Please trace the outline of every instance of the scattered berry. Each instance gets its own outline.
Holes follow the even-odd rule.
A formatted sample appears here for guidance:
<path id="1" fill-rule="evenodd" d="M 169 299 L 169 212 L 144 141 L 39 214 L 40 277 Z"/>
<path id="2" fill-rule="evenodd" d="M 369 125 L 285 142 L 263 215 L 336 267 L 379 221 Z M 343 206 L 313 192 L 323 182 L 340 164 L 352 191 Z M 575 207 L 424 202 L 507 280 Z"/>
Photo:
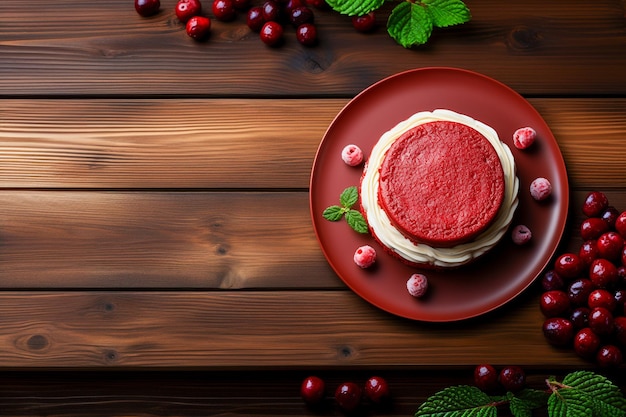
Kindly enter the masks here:
<path id="1" fill-rule="evenodd" d="M 513 143 L 516 148 L 521 150 L 526 149 L 531 146 L 534 142 L 537 136 L 536 132 L 533 128 L 529 127 L 524 127 L 515 131 L 513 135 Z"/>
<path id="2" fill-rule="evenodd" d="M 335 400 L 341 409 L 348 411 L 352 411 L 356 409 L 359 405 L 361 401 L 362 392 L 360 387 L 356 383 L 352 382 L 344 382 L 338 386 L 335 392 Z"/>
<path id="3" fill-rule="evenodd" d="M 156 14 L 160 9 L 160 0 L 135 0 L 134 4 L 136 12 L 140 15 L 144 17 L 148 17 Z"/>
<path id="4" fill-rule="evenodd" d="M 614 318 L 611 312 L 607 309 L 603 307 L 595 307 L 597 308 L 592 308 L 589 317 L 589 326 L 594 332 L 600 336 L 606 336 L 610 335 L 614 328 Z"/>
<path id="5" fill-rule="evenodd" d="M 600 346 L 601 342 L 601 338 L 590 329 L 590 328 L 587 327 L 580 329 L 574 338 L 574 350 L 580 357 L 589 359 L 594 357 Z"/>
<path id="6" fill-rule="evenodd" d="M 515 392 L 520 390 L 524 388 L 526 381 L 526 377 L 524 372 L 522 368 L 518 366 L 507 366 L 500 371 L 499 377 L 499 381 L 502 386 L 508 391 Z"/>
<path id="7" fill-rule="evenodd" d="M 602 307 L 610 312 L 614 312 L 617 304 L 613 295 L 613 294 L 605 289 L 598 288 L 593 290 L 588 297 L 588 307 L 592 309 L 599 307 Z"/>
<path id="8" fill-rule="evenodd" d="M 541 201 L 547 199 L 551 195 L 552 191 L 552 186 L 549 180 L 545 178 L 541 177 L 533 180 L 530 186 L 530 193 L 534 200 Z"/>
<path id="9" fill-rule="evenodd" d="M 604 193 L 597 191 L 593 191 L 587 195 L 582 207 L 582 210 L 585 215 L 589 217 L 597 217 L 609 206 L 608 199 Z"/>
<path id="10" fill-rule="evenodd" d="M 605 345 L 600 348 L 596 356 L 596 360 L 599 366 L 603 368 L 617 368 L 622 364 L 623 360 L 623 356 L 621 350 L 617 346 L 611 345 Z"/>
<path id="11" fill-rule="evenodd" d="M 357 166 L 362 163 L 364 158 L 362 150 L 356 145 L 351 144 L 344 147 L 341 154 L 342 159 L 347 165 L 352 166 Z"/>
<path id="12" fill-rule="evenodd" d="M 355 252 L 353 258 L 356 265 L 362 268 L 369 268 L 375 263 L 376 259 L 376 253 L 375 249 L 368 245 L 360 246 Z"/>
<path id="13" fill-rule="evenodd" d="M 589 296 L 594 289 L 594 286 L 590 279 L 584 278 L 579 278 L 570 282 L 567 289 L 567 293 L 571 304 L 575 306 L 586 306 L 589 298 Z"/>
<path id="14" fill-rule="evenodd" d="M 192 17 L 200 15 L 202 8 L 201 4 L 199 0 L 178 0 L 175 7 L 175 13 L 179 20 L 184 23 L 188 22 Z"/>
<path id="15" fill-rule="evenodd" d="M 620 213 L 618 217 L 616 219 L 614 227 L 617 232 L 624 238 L 626 239 L 626 211 Z"/>
<path id="16" fill-rule="evenodd" d="M 389 399 L 390 395 L 389 387 L 387 382 L 384 378 L 377 376 L 372 376 L 366 381 L 364 389 L 365 395 L 368 399 L 374 403 L 379 404 L 384 402 Z"/>
<path id="17" fill-rule="evenodd" d="M 360 32 L 365 33 L 372 31 L 376 26 L 376 17 L 374 11 L 364 15 L 357 16 L 353 16 L 351 19 L 352 24 L 355 29 Z"/>
<path id="18" fill-rule="evenodd" d="M 542 314 L 546 317 L 557 317 L 566 313 L 570 308 L 570 300 L 567 293 L 561 290 L 553 290 L 543 293 L 540 302 L 540 307 Z"/>
<path id="19" fill-rule="evenodd" d="M 582 243 L 578 254 L 585 267 L 590 267 L 593 261 L 599 258 L 596 240 L 588 240 Z"/>
<path id="20" fill-rule="evenodd" d="M 483 391 L 488 392 L 495 392 L 499 387 L 498 377 L 498 373 L 495 368 L 491 365 L 487 364 L 482 364 L 475 367 L 474 374 L 474 383 L 477 387 Z"/>
<path id="21" fill-rule="evenodd" d="M 229 21 L 233 20 L 236 16 L 236 8 L 234 2 L 231 0 L 214 0 L 212 7 L 212 11 L 216 19 L 222 21 Z"/>
<path id="22" fill-rule="evenodd" d="M 581 237 L 585 240 L 594 240 L 600 237 L 601 235 L 609 230 L 609 226 L 606 222 L 599 218 L 595 217 L 583 220 L 580 227 L 580 231 Z"/>
<path id="23" fill-rule="evenodd" d="M 543 326 L 543 332 L 544 336 L 549 343 L 555 346 L 563 347 L 571 343 L 574 336 L 574 331 L 575 331 L 573 323 L 569 320 L 561 317 L 552 317 L 545 320 Z"/>
<path id="24" fill-rule="evenodd" d="M 296 28 L 303 24 L 308 23 L 314 23 L 314 15 L 312 10 L 308 7 L 304 6 L 299 7 L 295 7 L 290 11 L 289 15 L 289 19 L 292 24 Z"/>
<path id="25" fill-rule="evenodd" d="M 428 289 L 428 281 L 426 276 L 422 274 L 415 273 L 408 279 L 407 284 L 407 289 L 410 295 L 416 298 L 420 298 L 424 296 Z"/>
<path id="26" fill-rule="evenodd" d="M 571 253 L 566 253 L 559 256 L 556 260 L 554 266 L 554 271 L 558 274 L 563 278 L 567 280 L 575 278 L 581 275 L 583 271 L 584 267 L 582 262 L 577 254 Z"/>
<path id="27" fill-rule="evenodd" d="M 524 225 L 518 225 L 513 228 L 512 233 L 512 239 L 515 244 L 519 245 L 523 245 L 529 242 L 532 237 L 532 233 L 528 227 Z"/>
<path id="28" fill-rule="evenodd" d="M 618 271 L 616 266 L 610 261 L 604 258 L 593 259 L 589 269 L 589 278 L 595 287 L 600 288 L 613 288 L 618 282 Z"/>
<path id="29" fill-rule="evenodd" d="M 276 1 L 272 0 L 267 0 L 262 6 L 262 11 L 263 17 L 266 22 L 272 21 L 279 22 L 281 15 L 281 7 Z"/>
<path id="30" fill-rule="evenodd" d="M 210 32 L 211 22 L 209 18 L 202 16 L 193 16 L 187 21 L 186 26 L 186 33 L 192 38 L 198 41 L 202 41 L 209 37 Z"/>
<path id="31" fill-rule="evenodd" d="M 325 385 L 324 381 L 320 378 L 316 376 L 309 376 L 302 381 L 300 392 L 301 396 L 305 402 L 312 405 L 317 404 L 323 400 L 325 393 Z"/>
<path id="32" fill-rule="evenodd" d="M 600 236 L 597 240 L 597 247 L 599 256 L 606 259 L 613 261 L 619 260 L 621 256 L 622 251 L 624 247 L 624 240 L 621 235 L 613 231 L 608 231 Z"/>
<path id="33" fill-rule="evenodd" d="M 247 22 L 246 20 L 247 25 L 252 31 L 256 32 L 260 32 L 261 29 L 266 22 L 263 16 L 262 12 L 262 8 L 260 6 L 256 6 L 249 9 L 247 16 Z"/>
<path id="34" fill-rule="evenodd" d="M 547 270 L 543 275 L 541 283 L 542 287 L 544 291 L 557 290 L 563 289 L 565 286 L 564 280 L 553 270 Z"/>
<path id="35" fill-rule="evenodd" d="M 314 46 L 317 42 L 317 32 L 316 28 L 313 24 L 309 23 L 305 23 L 301 25 L 296 29 L 296 37 L 299 43 L 306 46 Z"/>
<path id="36" fill-rule="evenodd" d="M 277 46 L 282 41 L 283 31 L 283 27 L 278 22 L 272 21 L 267 21 L 262 27 L 260 33 L 260 37 L 263 43 L 269 46 Z"/>
<path id="37" fill-rule="evenodd" d="M 570 320 L 576 329 L 580 329 L 588 327 L 589 322 L 588 320 L 590 312 L 590 308 L 583 306 L 574 309 L 570 315 Z"/>

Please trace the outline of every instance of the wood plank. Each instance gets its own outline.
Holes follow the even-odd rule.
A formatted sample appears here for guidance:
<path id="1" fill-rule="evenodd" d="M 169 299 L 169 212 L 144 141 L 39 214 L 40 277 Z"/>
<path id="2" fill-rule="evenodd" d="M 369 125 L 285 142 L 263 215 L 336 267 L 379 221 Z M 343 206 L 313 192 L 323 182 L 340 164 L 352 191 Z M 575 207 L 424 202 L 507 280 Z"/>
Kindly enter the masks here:
<path id="1" fill-rule="evenodd" d="M 3 100 L 0 112 L 0 188 L 307 188 L 317 147 L 334 117 L 348 103 L 346 99 L 316 100 L 315 111 L 294 112 L 310 105 L 310 100 L 300 99 L 258 100 L 250 99 L 115 100 Z M 530 100 L 550 126 L 562 149 L 572 185 L 579 188 L 619 187 L 624 185 L 626 152 L 626 99 L 537 99 Z"/>
<path id="2" fill-rule="evenodd" d="M 162 13 L 151 19 L 140 18 L 127 0 L 114 0 L 87 5 L 77 0 L 48 1 L 33 0 L 27 10 L 19 0 L 3 0 L 0 5 L 0 94 L 13 96 L 54 95 L 157 95 L 334 96 L 351 97 L 367 86 L 394 73 L 425 66 L 451 66 L 471 69 L 493 77 L 526 94 L 626 94 L 623 70 L 626 66 L 626 39 L 623 2 L 616 0 L 589 2 L 578 0 L 569 3 L 569 7 L 533 0 L 503 8 L 498 0 L 468 1 L 474 19 L 466 25 L 436 31 L 428 45 L 409 51 L 397 45 L 382 27 L 374 34 L 362 35 L 352 29 L 348 18 L 329 11 L 316 11 L 321 44 L 314 48 L 304 48 L 296 42 L 289 27 L 283 48 L 266 48 L 245 25 L 243 15 L 233 23 L 214 22 L 211 39 L 205 43 L 191 42 L 172 12 L 175 0 L 163 1 Z M 390 6 L 379 16 L 383 27 Z"/>
<path id="3" fill-rule="evenodd" d="M 433 325 L 404 320 L 380 311 L 348 291 L 266 291 L 190 292 L 0 292 L 0 369 L 62 368 L 81 369 L 151 369 L 168 368 L 239 369 L 336 367 L 401 369 L 449 367 L 466 367 L 485 362 L 497 365 L 516 363 L 527 367 L 590 367 L 571 351 L 552 348 L 544 339 L 541 330 L 543 319 L 538 307 L 538 295 L 527 293 L 493 314 L 465 322 Z"/>

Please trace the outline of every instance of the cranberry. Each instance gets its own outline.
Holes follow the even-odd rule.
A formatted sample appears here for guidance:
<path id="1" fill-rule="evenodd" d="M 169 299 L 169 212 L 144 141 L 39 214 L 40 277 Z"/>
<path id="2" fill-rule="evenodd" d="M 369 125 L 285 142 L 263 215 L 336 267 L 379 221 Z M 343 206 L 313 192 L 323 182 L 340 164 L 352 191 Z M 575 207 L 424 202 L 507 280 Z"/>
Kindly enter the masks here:
<path id="1" fill-rule="evenodd" d="M 262 5 L 262 9 L 263 17 L 266 22 L 273 21 L 279 21 L 281 13 L 281 9 L 279 4 L 273 0 L 268 0 Z"/>
<path id="2" fill-rule="evenodd" d="M 366 381 L 364 389 L 366 397 L 372 402 L 377 404 L 382 403 L 389 399 L 390 395 L 389 387 L 387 382 L 384 378 L 377 376 L 372 376 Z"/>
<path id="3" fill-rule="evenodd" d="M 525 374 L 522 368 L 518 366 L 507 366 L 500 371 L 499 377 L 499 381 L 502 386 L 508 391 L 515 392 L 520 390 L 524 388 L 526 380 Z"/>
<path id="4" fill-rule="evenodd" d="M 614 228 L 616 220 L 620 213 L 619 212 L 615 207 L 611 206 L 608 207 L 598 216 L 608 224 L 610 228 Z"/>
<path id="5" fill-rule="evenodd" d="M 265 23 L 262 12 L 262 7 L 256 6 L 249 9 L 247 16 L 247 25 L 252 31 L 259 32 Z"/>
<path id="6" fill-rule="evenodd" d="M 610 261 L 603 258 L 599 258 L 592 261 L 589 272 L 589 278 L 594 285 L 599 288 L 609 288 L 615 286 L 618 282 L 618 271 L 616 266 Z"/>
<path id="7" fill-rule="evenodd" d="M 620 366 L 623 362 L 623 358 L 621 350 L 615 345 L 607 345 L 601 347 L 597 353 L 596 360 L 599 366 L 603 368 L 616 368 Z"/>
<path id="8" fill-rule="evenodd" d="M 569 310 L 570 306 L 570 300 L 567 293 L 561 290 L 553 290 L 542 293 L 540 304 L 540 308 L 545 317 L 554 317 L 561 316 Z"/>
<path id="9" fill-rule="evenodd" d="M 581 246 L 578 253 L 579 257 L 585 266 L 588 267 L 590 266 L 593 260 L 599 257 L 598 253 L 597 244 L 596 240 L 586 240 Z"/>
<path id="10" fill-rule="evenodd" d="M 601 235 L 597 240 L 597 245 L 599 256 L 606 259 L 613 260 L 619 260 L 621 256 L 624 245 L 624 238 L 622 238 L 620 234 L 610 231 Z"/>
<path id="11" fill-rule="evenodd" d="M 300 392 L 301 396 L 305 402 L 312 405 L 321 402 L 324 397 L 325 393 L 325 385 L 324 381 L 320 378 L 316 376 L 309 376 L 302 381 Z"/>
<path id="12" fill-rule="evenodd" d="M 616 341 L 622 348 L 626 348 L 626 316 L 619 316 L 614 318 L 614 333 Z"/>
<path id="13" fill-rule="evenodd" d="M 625 211 L 621 213 L 620 213 L 618 217 L 616 219 L 614 227 L 617 232 L 624 238 L 626 239 L 626 211 Z"/>
<path id="14" fill-rule="evenodd" d="M 193 16 L 187 21 L 186 26 L 186 33 L 192 38 L 198 41 L 205 40 L 209 36 L 210 32 L 211 22 L 209 18 L 202 16 Z"/>
<path id="15" fill-rule="evenodd" d="M 376 261 L 376 253 L 375 249 L 368 245 L 365 245 L 358 247 L 353 256 L 353 260 L 358 267 L 362 268 L 368 268 L 372 266 Z"/>
<path id="16" fill-rule="evenodd" d="M 580 228 L 580 233 L 581 237 L 585 240 L 592 240 L 596 239 L 604 233 L 609 230 L 609 225 L 604 221 L 600 218 L 595 217 L 591 218 L 588 218 L 582 221 Z"/>
<path id="17" fill-rule="evenodd" d="M 360 165 L 363 161 L 364 157 L 363 152 L 359 146 L 352 144 L 347 144 L 342 150 L 341 155 L 343 162 L 350 166 L 356 166 Z"/>
<path id="18" fill-rule="evenodd" d="M 595 289 L 589 294 L 588 301 L 588 306 L 592 309 L 598 307 L 602 307 L 606 309 L 611 312 L 615 311 L 616 306 L 616 302 L 614 297 L 612 293 L 604 289 Z"/>
<path id="19" fill-rule="evenodd" d="M 512 233 L 512 241 L 517 245 L 523 245 L 529 242 L 532 237 L 532 233 L 529 228 L 525 225 L 518 225 L 513 228 Z"/>
<path id="20" fill-rule="evenodd" d="M 365 33 L 373 30 L 376 26 L 376 16 L 374 12 L 370 12 L 370 13 L 363 15 L 358 16 L 354 16 L 350 19 L 353 26 L 357 31 Z"/>
<path id="21" fill-rule="evenodd" d="M 569 320 L 561 317 L 553 317 L 545 320 L 543 324 L 542 329 L 544 336 L 549 343 L 555 346 L 565 346 L 571 343 L 575 331 L 573 323 Z"/>
<path id="22" fill-rule="evenodd" d="M 565 284 L 562 278 L 553 270 L 547 270 L 544 274 L 541 282 L 542 288 L 546 291 L 563 289 Z"/>
<path id="23" fill-rule="evenodd" d="M 314 15 L 312 10 L 309 7 L 303 6 L 301 7 L 296 7 L 291 10 L 289 17 L 290 21 L 294 27 L 298 27 L 303 24 L 308 23 L 314 23 Z"/>
<path id="24" fill-rule="evenodd" d="M 175 7 L 175 13 L 178 18 L 181 22 L 186 23 L 191 17 L 200 15 L 202 9 L 201 4 L 199 0 L 178 0 L 178 1 Z"/>
<path id="25" fill-rule="evenodd" d="M 495 392 L 499 388 L 498 377 L 498 373 L 495 368 L 491 365 L 487 364 L 482 364 L 475 367 L 474 372 L 474 383 L 477 387 L 483 391 L 488 392 Z"/>
<path id="26" fill-rule="evenodd" d="M 411 296 L 417 298 L 421 298 L 425 296 L 428 290 L 428 281 L 427 277 L 423 274 L 417 273 L 413 273 L 409 278 L 406 284 L 407 290 Z"/>
<path id="27" fill-rule="evenodd" d="M 599 216 L 609 205 L 608 199 L 604 193 L 598 191 L 594 191 L 588 194 L 583 204 L 582 209 L 583 213 L 588 217 L 595 217 Z"/>
<path id="28" fill-rule="evenodd" d="M 569 284 L 567 293 L 569 299 L 572 304 L 576 306 L 580 306 L 587 305 L 589 295 L 594 289 L 593 283 L 589 279 L 585 278 L 580 278 L 573 281 Z"/>
<path id="29" fill-rule="evenodd" d="M 555 272 L 565 279 L 572 279 L 578 277 L 582 273 L 584 265 L 577 254 L 571 253 L 566 253 L 559 256 L 555 262 L 554 267 Z"/>
<path id="30" fill-rule="evenodd" d="M 236 9 L 234 4 L 232 0 L 215 0 L 212 5 L 212 11 L 216 19 L 223 21 L 229 21 L 233 20 L 236 16 Z"/>
<path id="31" fill-rule="evenodd" d="M 589 326 L 594 332 L 600 336 L 605 336 L 611 334 L 614 328 L 614 317 L 610 311 L 603 307 L 596 307 L 591 310 L 589 317 Z"/>
<path id="32" fill-rule="evenodd" d="M 160 6 L 160 0 L 135 0 L 134 5 L 136 12 L 140 15 L 144 17 L 148 17 L 154 15 L 159 12 Z"/>
<path id="33" fill-rule="evenodd" d="M 273 21 L 267 21 L 262 27 L 260 33 L 260 37 L 263 43 L 270 46 L 276 46 L 282 41 L 283 29 L 282 25 L 280 23 Z"/>
<path id="34" fill-rule="evenodd" d="M 589 322 L 588 320 L 590 312 L 590 309 L 587 307 L 576 307 L 572 312 L 570 316 L 570 320 L 576 329 L 581 329 L 588 326 Z"/>
<path id="35" fill-rule="evenodd" d="M 581 357 L 586 358 L 593 358 L 600 346 L 601 340 L 598 335 L 593 332 L 590 328 L 587 327 L 582 329 L 575 335 L 573 344 L 575 352 Z"/>
<path id="36" fill-rule="evenodd" d="M 533 199 L 538 201 L 542 201 L 548 198 L 552 193 L 552 186 L 549 180 L 545 178 L 540 177 L 532 181 L 530 187 L 530 193 Z"/>
<path id="37" fill-rule="evenodd" d="M 306 7 L 304 2 L 302 1 L 304 0 L 287 0 L 283 7 L 284 10 L 289 16 L 295 8 L 304 7 Z"/>
<path id="38" fill-rule="evenodd" d="M 340 408 L 346 411 L 352 411 L 356 409 L 359 405 L 361 400 L 361 389 L 356 383 L 352 382 L 345 382 L 338 386 L 335 392 L 335 399 Z"/>
<path id="39" fill-rule="evenodd" d="M 296 37 L 299 43 L 306 46 L 314 46 L 317 42 L 317 32 L 316 27 L 310 23 L 306 23 L 299 26 L 296 30 Z"/>

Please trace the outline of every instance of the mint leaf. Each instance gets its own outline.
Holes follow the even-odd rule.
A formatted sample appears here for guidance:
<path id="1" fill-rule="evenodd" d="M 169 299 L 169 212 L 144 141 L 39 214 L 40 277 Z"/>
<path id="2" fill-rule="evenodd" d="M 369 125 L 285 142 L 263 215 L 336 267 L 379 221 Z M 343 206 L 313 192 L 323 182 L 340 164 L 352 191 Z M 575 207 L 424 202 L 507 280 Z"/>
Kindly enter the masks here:
<path id="1" fill-rule="evenodd" d="M 347 222 L 353 230 L 363 234 L 368 233 L 369 229 L 367 224 L 363 216 L 359 211 L 351 209 L 345 213 Z"/>
<path id="2" fill-rule="evenodd" d="M 512 393 L 508 393 L 509 406 L 511 413 L 514 417 L 533 417 L 533 410 L 543 406 L 547 403 L 548 395 L 546 392 L 532 389 L 525 389 L 514 394 Z"/>
<path id="3" fill-rule="evenodd" d="M 427 6 L 426 8 L 431 17 L 435 27 L 446 27 L 467 22 L 472 18 L 469 10 L 462 0 L 422 0 L 423 4 Z"/>
<path id="4" fill-rule="evenodd" d="M 330 221 L 337 221 L 341 219 L 345 211 L 342 207 L 336 205 L 328 207 L 324 210 L 323 215 L 324 218 Z"/>
<path id="5" fill-rule="evenodd" d="M 584 417 L 589 417 L 593 416 L 591 409 L 591 405 L 587 398 L 570 389 L 559 389 L 557 393 L 553 393 L 548 400 L 548 412 L 550 416 Z"/>
<path id="6" fill-rule="evenodd" d="M 351 16 L 361 16 L 366 14 L 379 8 L 384 4 L 385 0 L 326 0 L 327 3 L 337 12 Z"/>
<path id="7" fill-rule="evenodd" d="M 415 417 L 497 417 L 497 409 L 495 404 L 489 396 L 476 387 L 463 385 L 446 388 L 430 397 L 419 407 L 415 414 Z"/>
<path id="8" fill-rule="evenodd" d="M 347 188 L 341 193 L 340 198 L 340 204 L 344 207 L 348 209 L 352 207 L 358 200 L 358 191 L 356 186 L 352 186 Z"/>
<path id="9" fill-rule="evenodd" d="M 619 388 L 609 380 L 603 376 L 589 371 L 579 371 L 567 375 L 562 382 L 563 388 L 559 389 L 558 394 L 561 395 L 565 392 L 571 393 L 586 404 L 592 409 L 594 416 L 601 416 L 606 417 L 613 416 L 617 416 L 621 417 L 626 416 L 626 400 L 623 396 Z"/>
<path id="10" fill-rule="evenodd" d="M 397 43 L 406 48 L 426 43 L 432 33 L 433 25 L 433 20 L 430 14 L 422 4 L 403 1 L 394 8 L 388 19 L 387 26 L 388 33 Z"/>

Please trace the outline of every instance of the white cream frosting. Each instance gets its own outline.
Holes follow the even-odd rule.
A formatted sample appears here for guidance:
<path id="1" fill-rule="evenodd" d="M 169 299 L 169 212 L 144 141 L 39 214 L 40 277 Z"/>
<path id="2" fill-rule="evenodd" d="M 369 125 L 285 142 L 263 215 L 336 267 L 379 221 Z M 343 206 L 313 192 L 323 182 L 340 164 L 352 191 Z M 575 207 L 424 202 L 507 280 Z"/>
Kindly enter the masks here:
<path id="1" fill-rule="evenodd" d="M 489 251 L 500 241 L 510 224 L 519 202 L 518 198 L 519 180 L 516 175 L 515 161 L 509 147 L 502 142 L 494 129 L 468 116 L 444 109 L 438 109 L 431 112 L 420 112 L 401 122 L 381 136 L 378 142 L 373 148 L 368 160 L 361 183 L 361 203 L 371 230 L 380 242 L 408 261 L 421 264 L 428 264 L 438 267 L 457 267 L 468 263 Z M 378 204 L 379 170 L 388 149 L 403 133 L 419 125 L 434 121 L 448 121 L 461 123 L 474 129 L 486 137 L 496 151 L 502 165 L 504 177 L 504 196 L 500 209 L 491 225 L 472 241 L 452 247 L 442 248 L 414 243 L 393 226 L 387 215 Z"/>

